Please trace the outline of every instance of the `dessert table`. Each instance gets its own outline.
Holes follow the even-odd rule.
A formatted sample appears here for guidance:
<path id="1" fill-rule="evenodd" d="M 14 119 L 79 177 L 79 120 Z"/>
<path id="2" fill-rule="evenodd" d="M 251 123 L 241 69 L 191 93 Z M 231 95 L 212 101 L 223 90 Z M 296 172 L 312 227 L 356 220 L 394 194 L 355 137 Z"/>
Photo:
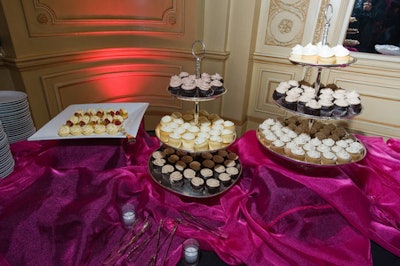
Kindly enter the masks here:
<path id="1" fill-rule="evenodd" d="M 10 144 L 15 161 L 15 169 L 13 173 L 0 181 L 0 265 L 7 265 L 177 265 L 181 258 L 183 241 L 188 238 L 198 239 L 202 250 L 212 250 L 226 263 L 232 265 L 372 265 L 370 239 L 400 257 L 400 140 L 390 139 L 386 142 L 380 137 L 357 136 L 367 148 L 367 154 L 362 161 L 338 167 L 313 167 L 293 163 L 273 155 L 258 142 L 255 131 L 248 131 L 228 149 L 238 154 L 243 167 L 242 176 L 233 187 L 221 195 L 204 199 L 197 199 L 175 194 L 162 188 L 151 178 L 148 168 L 150 154 L 160 146 L 159 141 L 140 128 L 135 142 L 131 143 L 124 139 L 78 139 L 64 140 L 22 141 Z M 140 252 L 132 252 L 129 256 L 118 251 L 124 238 L 131 237 L 144 227 L 140 224 L 135 228 L 126 228 L 121 218 L 121 208 L 128 203 L 134 206 L 138 223 L 148 221 L 149 228 L 140 238 L 149 242 Z M 189 213 L 193 221 L 185 218 L 183 213 Z M 201 222 L 201 227 L 195 221 Z"/>

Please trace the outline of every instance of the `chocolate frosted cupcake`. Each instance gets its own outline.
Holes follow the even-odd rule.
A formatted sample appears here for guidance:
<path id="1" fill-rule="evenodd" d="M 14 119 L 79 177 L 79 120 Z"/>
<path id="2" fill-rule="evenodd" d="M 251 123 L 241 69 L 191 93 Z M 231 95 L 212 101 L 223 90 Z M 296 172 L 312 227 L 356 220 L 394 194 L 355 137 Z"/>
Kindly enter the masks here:
<path id="1" fill-rule="evenodd" d="M 193 161 L 189 163 L 189 168 L 190 168 L 197 172 L 200 171 L 201 167 L 201 166 L 200 162 L 196 161 Z"/>
<path id="2" fill-rule="evenodd" d="M 168 159 L 167 159 L 170 164 L 175 164 L 178 160 L 179 162 L 180 157 L 175 154 L 173 154 L 169 156 Z"/>
<path id="3" fill-rule="evenodd" d="M 215 165 L 215 162 L 214 161 L 210 159 L 207 159 L 202 162 L 203 167 L 212 169 Z"/>
<path id="4" fill-rule="evenodd" d="M 199 192 L 203 191 L 205 184 L 205 183 L 204 179 L 203 179 L 199 177 L 195 177 L 191 179 L 190 184 L 193 190 L 197 192 Z"/>
<path id="5" fill-rule="evenodd" d="M 181 171 L 179 172 L 183 172 L 186 168 L 187 166 L 185 162 L 184 164 L 184 162 L 180 160 L 176 162 L 175 165 L 176 170 Z"/>
<path id="6" fill-rule="evenodd" d="M 238 160 L 238 158 L 239 158 L 237 154 L 233 152 L 228 152 L 227 159 L 234 160 Z"/>
<path id="7" fill-rule="evenodd" d="M 220 181 L 218 179 L 212 178 L 210 178 L 206 180 L 206 186 L 208 193 L 213 194 L 214 194 L 220 191 Z"/>
<path id="8" fill-rule="evenodd" d="M 222 164 L 224 162 L 224 158 L 222 156 L 218 155 L 214 155 L 213 157 L 213 161 L 217 164 Z"/>

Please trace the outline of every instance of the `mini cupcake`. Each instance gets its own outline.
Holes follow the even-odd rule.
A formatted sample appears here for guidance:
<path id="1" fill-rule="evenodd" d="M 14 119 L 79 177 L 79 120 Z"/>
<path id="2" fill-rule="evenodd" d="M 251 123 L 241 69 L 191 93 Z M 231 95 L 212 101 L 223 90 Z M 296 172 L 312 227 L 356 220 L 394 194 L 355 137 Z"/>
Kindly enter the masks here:
<path id="1" fill-rule="evenodd" d="M 349 62 L 350 58 L 350 54 L 349 50 L 344 47 L 344 46 L 340 44 L 332 48 L 335 54 L 336 60 L 336 64 L 346 64 Z"/>
<path id="2" fill-rule="evenodd" d="M 315 150 L 310 150 L 306 152 L 305 157 L 305 162 L 311 163 L 314 164 L 320 164 L 321 162 L 321 153 Z"/>
<path id="3" fill-rule="evenodd" d="M 203 151 L 208 150 L 209 146 L 208 144 L 208 140 L 205 138 L 201 137 L 197 137 L 194 141 L 194 150 L 197 151 Z"/>
<path id="4" fill-rule="evenodd" d="M 292 148 L 290 153 L 292 158 L 296 160 L 303 161 L 304 161 L 305 157 L 305 152 L 302 148 L 298 147 L 293 147 L 295 148 Z"/>
<path id="5" fill-rule="evenodd" d="M 166 163 L 166 160 L 161 158 L 159 158 L 152 160 L 152 162 L 153 168 L 155 172 L 160 173 L 162 168 Z"/>
<path id="6" fill-rule="evenodd" d="M 160 129 L 159 133 L 160 137 L 160 140 L 165 143 L 167 143 L 169 138 L 169 135 L 173 133 L 174 128 L 168 125 L 164 125 L 166 126 L 161 126 Z"/>
<path id="7" fill-rule="evenodd" d="M 344 149 L 340 149 L 340 151 L 339 149 L 337 153 L 336 151 L 337 161 L 338 164 L 343 164 L 351 162 L 352 158 L 350 154 L 345 150 Z"/>
<path id="8" fill-rule="evenodd" d="M 360 150 L 360 149 L 353 146 L 350 146 L 345 149 L 345 151 L 346 151 L 350 154 L 352 161 L 357 161 L 361 158 L 362 154 L 362 150 Z"/>
<path id="9" fill-rule="evenodd" d="M 236 179 L 239 175 L 239 169 L 235 167 L 229 167 L 227 168 L 226 169 L 226 173 L 230 175 L 232 179 Z"/>
<path id="10" fill-rule="evenodd" d="M 206 180 L 206 184 L 207 192 L 211 194 L 214 194 L 220 191 L 220 186 L 221 182 L 217 179 L 214 178 L 210 178 Z"/>
<path id="11" fill-rule="evenodd" d="M 312 98 L 310 96 L 306 95 L 302 95 L 298 98 L 297 105 L 297 111 L 301 113 L 304 113 L 305 106 L 307 102 L 309 102 Z"/>
<path id="12" fill-rule="evenodd" d="M 224 172 L 219 174 L 218 174 L 217 178 L 219 179 L 224 186 L 228 186 L 232 183 L 232 179 L 230 175 Z"/>
<path id="13" fill-rule="evenodd" d="M 196 97 L 197 89 L 196 91 L 196 86 L 194 82 L 186 82 L 188 83 L 183 83 L 181 86 L 180 93 L 182 96 L 189 97 Z"/>
<path id="14" fill-rule="evenodd" d="M 303 48 L 302 54 L 302 58 L 301 61 L 305 63 L 317 64 L 318 60 L 318 50 L 316 46 L 310 43 Z"/>
<path id="15" fill-rule="evenodd" d="M 173 154 L 169 156 L 167 160 L 169 162 L 167 163 L 174 164 L 178 161 L 179 161 L 180 157 L 175 154 Z"/>
<path id="16" fill-rule="evenodd" d="M 347 115 L 349 104 L 347 100 L 343 98 L 344 99 L 336 99 L 334 102 L 334 108 L 332 114 L 333 117 L 343 117 Z"/>
<path id="17" fill-rule="evenodd" d="M 161 169 L 161 173 L 163 177 L 165 180 L 169 180 L 169 176 L 175 169 L 172 165 L 168 164 L 165 164 Z"/>
<path id="18" fill-rule="evenodd" d="M 298 96 L 292 95 L 287 95 L 284 99 L 282 103 L 282 105 L 288 109 L 295 111 L 297 110 L 297 106 Z"/>
<path id="19" fill-rule="evenodd" d="M 180 148 L 182 142 L 181 135 L 177 133 L 173 132 L 170 135 L 169 133 L 168 140 L 168 145 L 169 145 L 175 148 Z"/>
<path id="20" fill-rule="evenodd" d="M 183 178 L 184 176 L 185 180 L 189 180 L 189 181 L 193 179 L 195 176 L 196 178 L 196 172 L 192 169 L 188 168 L 184 170 L 183 173 Z"/>
<path id="21" fill-rule="evenodd" d="M 321 107 L 320 112 L 320 116 L 323 117 L 331 117 L 332 115 L 334 105 L 332 101 L 327 99 L 321 99 L 317 102 L 319 103 Z"/>
<path id="22" fill-rule="evenodd" d="M 220 174 L 225 172 L 226 171 L 226 167 L 225 166 L 221 164 L 216 164 L 218 165 L 215 165 L 213 170 L 215 174 L 216 177 Z"/>
<path id="23" fill-rule="evenodd" d="M 175 169 L 178 171 L 183 172 L 186 168 L 187 166 L 185 162 L 184 164 L 184 162 L 180 160 L 176 162 L 175 165 Z"/>
<path id="24" fill-rule="evenodd" d="M 194 149 L 194 145 L 195 135 L 191 133 L 186 133 L 182 135 L 182 148 L 189 150 L 193 150 Z"/>
<path id="25" fill-rule="evenodd" d="M 204 82 L 202 82 L 197 85 L 197 86 L 199 90 L 199 96 L 202 97 L 209 97 L 213 95 L 214 94 L 214 90 L 212 88 L 210 83 Z"/>
<path id="26" fill-rule="evenodd" d="M 163 151 L 157 151 L 159 150 L 155 151 L 152 153 L 152 157 L 155 159 L 161 158 L 165 158 L 166 156 L 165 152 Z"/>
<path id="27" fill-rule="evenodd" d="M 235 167 L 236 166 L 236 162 L 234 160 L 230 160 L 228 159 L 224 161 L 225 168 L 226 167 Z"/>
<path id="28" fill-rule="evenodd" d="M 315 116 L 320 116 L 321 106 L 316 100 L 310 100 L 310 101 L 306 103 L 304 110 L 305 112 L 303 113 Z"/>
<path id="29" fill-rule="evenodd" d="M 223 145 L 224 144 L 229 144 L 233 142 L 234 140 L 234 132 L 231 130 L 227 129 L 223 129 L 221 132 L 221 137 Z"/>
<path id="30" fill-rule="evenodd" d="M 321 164 L 326 165 L 332 165 L 336 164 L 337 158 L 337 157 L 334 153 L 330 151 L 325 151 L 327 152 L 323 152 L 321 158 Z"/>
<path id="31" fill-rule="evenodd" d="M 210 159 L 207 159 L 203 161 L 202 164 L 203 167 L 211 169 L 214 168 L 215 164 L 215 162 L 214 161 Z"/>
<path id="32" fill-rule="evenodd" d="M 347 98 L 347 100 L 349 104 L 348 113 L 351 115 L 357 115 L 361 113 L 362 108 L 361 104 L 361 100 L 359 98 L 353 97 L 351 98 Z"/>
<path id="33" fill-rule="evenodd" d="M 229 151 L 226 157 L 227 159 L 234 160 L 238 160 L 239 156 L 238 158 L 238 155 L 234 152 Z"/>
<path id="34" fill-rule="evenodd" d="M 213 171 L 211 169 L 207 168 L 204 168 L 200 170 L 200 177 L 204 178 L 202 179 L 207 179 L 213 177 Z"/>
<path id="35" fill-rule="evenodd" d="M 304 48 L 299 44 L 298 44 L 294 46 L 291 51 L 290 55 L 290 59 L 295 61 L 297 62 L 301 62 Z"/>
<path id="36" fill-rule="evenodd" d="M 178 171 L 175 171 L 170 174 L 169 179 L 171 186 L 171 187 L 176 188 L 181 187 L 183 184 L 183 177 L 182 173 Z"/>
<path id="37" fill-rule="evenodd" d="M 193 190 L 197 192 L 199 192 L 203 191 L 205 184 L 205 183 L 204 179 L 203 179 L 199 177 L 193 177 L 190 182 L 190 184 Z"/>
<path id="38" fill-rule="evenodd" d="M 214 155 L 213 156 L 213 161 L 217 164 L 223 164 L 224 160 L 225 159 L 221 156 L 217 154 L 216 154 Z"/>
<path id="39" fill-rule="evenodd" d="M 211 137 L 210 135 L 209 144 L 209 149 L 212 150 L 217 150 L 221 148 L 222 146 L 222 139 L 221 137 L 216 135 L 212 135 Z"/>
<path id="40" fill-rule="evenodd" d="M 193 158 L 191 155 L 188 154 L 183 156 L 182 155 L 181 159 L 184 163 L 189 164 L 192 162 L 193 162 L 194 159 Z"/>
<path id="41" fill-rule="evenodd" d="M 273 151 L 279 154 L 283 154 L 284 152 L 284 148 L 285 144 L 282 140 L 278 139 L 274 141 L 270 144 L 269 148 Z"/>
<path id="42" fill-rule="evenodd" d="M 225 158 L 226 157 L 228 156 L 228 151 L 226 149 L 222 149 L 218 151 L 217 154 Z"/>
<path id="43" fill-rule="evenodd" d="M 193 161 L 189 163 L 189 168 L 190 168 L 197 172 L 200 171 L 201 167 L 201 163 L 197 161 Z"/>
<path id="44" fill-rule="evenodd" d="M 318 64 L 328 65 L 333 64 L 336 62 L 336 59 L 334 51 L 327 45 L 323 45 L 320 49 L 318 55 Z"/>
<path id="45" fill-rule="evenodd" d="M 210 84 L 212 89 L 213 90 L 215 95 L 217 95 L 222 93 L 226 90 L 225 89 L 223 86 L 223 82 L 220 80 L 212 80 Z"/>
<path id="46" fill-rule="evenodd" d="M 210 159 L 212 159 L 213 155 L 212 153 L 208 152 L 202 152 L 201 154 L 201 158 L 205 160 Z"/>
<path id="47" fill-rule="evenodd" d="M 290 86 L 286 83 L 288 82 L 284 83 L 281 82 L 278 86 L 274 91 L 272 96 L 274 100 L 278 102 L 286 96 L 286 92 L 288 91 L 289 87 Z"/>

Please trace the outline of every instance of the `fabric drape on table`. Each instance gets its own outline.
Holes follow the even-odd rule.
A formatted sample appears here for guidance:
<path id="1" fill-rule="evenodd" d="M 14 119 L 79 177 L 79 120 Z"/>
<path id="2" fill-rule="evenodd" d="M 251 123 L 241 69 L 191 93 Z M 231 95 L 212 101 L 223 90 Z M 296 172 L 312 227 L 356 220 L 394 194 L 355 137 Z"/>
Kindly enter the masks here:
<path id="1" fill-rule="evenodd" d="M 172 240 L 168 255 L 163 257 L 168 245 L 163 245 L 159 253 L 158 262 L 165 260 L 165 265 L 176 265 L 181 258 L 181 243 L 190 236 L 198 239 L 202 249 L 212 250 L 228 264 L 269 265 L 372 265 L 369 238 L 396 254 L 400 256 L 399 231 L 399 179 L 400 141 L 392 139 L 386 143 L 380 138 L 357 136 L 366 145 L 368 152 L 366 158 L 360 162 L 339 167 L 309 167 L 291 163 L 270 153 L 259 144 L 254 131 L 247 132 L 229 148 L 239 155 L 243 170 L 241 178 L 231 189 L 219 196 L 206 199 L 187 198 L 167 191 L 153 181 L 147 168 L 149 155 L 160 146 L 158 142 L 140 128 L 136 143 L 129 144 L 124 140 L 73 140 L 18 142 L 11 146 L 16 162 L 15 172 L 0 182 L 0 261 L 12 265 L 101 265 L 127 232 L 120 219 L 122 205 L 128 202 L 135 206 L 138 217 L 142 222 L 147 215 L 152 225 L 143 237 L 148 239 L 157 229 L 159 222 L 163 219 L 163 228 L 159 238 L 168 242 L 175 220 L 182 219 Z M 128 261 L 122 256 L 116 259 L 118 265 L 145 265 L 155 253 L 155 239 L 144 252 Z M 186 211 L 223 234 L 219 236 L 210 231 L 200 229 L 184 221 L 180 211 Z"/>

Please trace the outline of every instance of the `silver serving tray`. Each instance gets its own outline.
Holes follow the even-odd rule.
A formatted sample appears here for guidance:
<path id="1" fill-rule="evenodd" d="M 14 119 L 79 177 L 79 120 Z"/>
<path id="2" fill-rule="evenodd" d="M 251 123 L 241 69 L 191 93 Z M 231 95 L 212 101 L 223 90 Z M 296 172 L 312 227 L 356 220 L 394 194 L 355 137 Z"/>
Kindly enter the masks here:
<path id="1" fill-rule="evenodd" d="M 289 58 L 290 62 L 304 66 L 316 67 L 325 68 L 342 67 L 346 67 L 356 62 L 357 60 L 356 58 L 352 57 L 350 57 L 348 62 L 347 63 L 337 64 L 317 64 L 304 62 L 296 60 Z"/>
<path id="2" fill-rule="evenodd" d="M 333 117 L 333 116 L 327 117 L 329 116 L 317 116 L 304 113 L 292 110 L 292 109 L 287 108 L 284 106 L 283 105 L 281 101 L 273 99 L 274 103 L 284 110 L 306 118 L 314 119 L 327 120 L 334 120 L 347 119 L 351 119 L 361 114 L 363 110 L 363 106 L 361 106 L 361 109 L 359 113 L 355 114 L 348 114 L 344 116 Z"/>
<path id="3" fill-rule="evenodd" d="M 234 180 L 233 178 L 230 185 L 226 186 L 221 183 L 219 192 L 213 193 L 209 193 L 205 187 L 201 192 L 192 189 L 189 181 L 184 178 L 182 187 L 172 187 L 168 180 L 162 176 L 161 172 L 156 171 L 152 165 L 152 157 L 150 156 L 148 163 L 148 168 L 151 176 L 155 183 L 156 183 L 163 188 L 171 192 L 184 196 L 192 198 L 209 198 L 218 196 L 222 194 L 234 186 L 238 181 L 241 176 L 242 172 L 242 166 L 239 159 L 235 160 L 237 167 L 239 171 L 238 175 Z M 161 147 L 157 150 L 162 150 L 165 148 Z"/>
<path id="4" fill-rule="evenodd" d="M 202 97 L 196 97 L 184 96 L 179 94 L 173 93 L 169 90 L 167 89 L 170 94 L 178 99 L 186 101 L 198 102 L 209 101 L 214 100 L 226 94 L 227 90 L 226 88 L 222 88 L 225 89 L 221 93 L 214 95 Z"/>
<path id="5" fill-rule="evenodd" d="M 265 148 L 276 156 L 295 163 L 301 165 L 317 167 L 335 167 L 352 164 L 360 161 L 363 160 L 367 153 L 367 151 L 364 144 L 352 135 L 350 136 L 353 138 L 363 145 L 364 147 L 364 151 L 362 155 L 359 160 L 353 161 L 351 161 L 347 163 L 338 163 L 330 165 L 318 164 L 295 159 L 285 155 L 286 154 L 280 154 L 273 150 L 267 145 L 265 145 L 261 139 L 261 135 L 258 128 L 257 128 L 256 132 L 257 138 L 260 144 Z"/>

